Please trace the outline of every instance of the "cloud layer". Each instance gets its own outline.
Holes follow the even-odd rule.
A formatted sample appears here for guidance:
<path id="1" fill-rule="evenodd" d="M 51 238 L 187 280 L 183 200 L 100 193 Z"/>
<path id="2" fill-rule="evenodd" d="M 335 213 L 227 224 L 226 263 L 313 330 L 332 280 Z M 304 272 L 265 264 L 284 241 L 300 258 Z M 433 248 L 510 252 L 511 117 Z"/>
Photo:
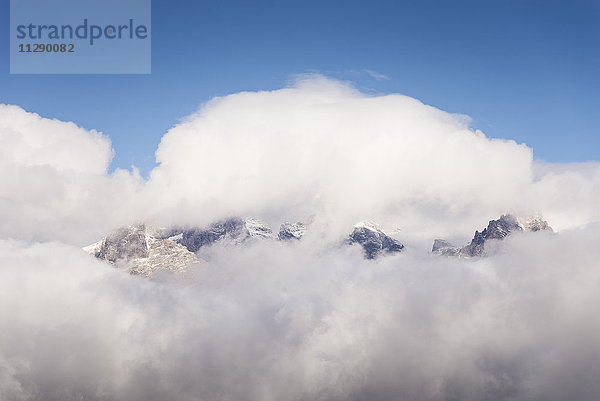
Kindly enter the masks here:
<path id="1" fill-rule="evenodd" d="M 182 286 L 167 276 L 157 282 L 126 275 L 86 256 L 76 248 L 52 243 L 30 246 L 8 241 L 0 242 L 0 282 L 4 283 L 0 298 L 0 392 L 3 400 L 68 400 L 72 399 L 113 400 L 387 400 L 391 399 L 460 400 L 593 400 L 599 392 L 600 322 L 595 308 L 600 302 L 597 284 L 600 280 L 596 239 L 600 233 L 598 225 L 555 235 L 541 233 L 511 237 L 499 256 L 471 261 L 429 257 L 412 252 L 381 259 L 373 263 L 364 261 L 358 249 L 337 248 L 323 253 L 312 252 L 300 243 L 293 246 L 262 242 L 253 246 L 216 250 L 211 267 L 199 266 L 192 283 Z"/>

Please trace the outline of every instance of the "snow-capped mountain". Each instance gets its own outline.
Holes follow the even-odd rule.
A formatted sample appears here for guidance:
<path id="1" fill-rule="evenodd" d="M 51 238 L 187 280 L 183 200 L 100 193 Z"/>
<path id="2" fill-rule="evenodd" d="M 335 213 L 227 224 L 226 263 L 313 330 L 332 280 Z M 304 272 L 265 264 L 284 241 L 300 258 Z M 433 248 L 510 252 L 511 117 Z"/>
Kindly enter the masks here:
<path id="1" fill-rule="evenodd" d="M 521 220 L 510 214 L 506 214 L 495 220 L 490 220 L 487 227 L 480 232 L 476 230 L 474 236 L 470 243 L 460 248 L 456 247 L 447 241 L 442 239 L 435 239 L 432 249 L 432 252 L 440 255 L 466 257 L 484 256 L 486 254 L 485 245 L 488 240 L 502 240 L 513 232 L 521 232 L 552 231 L 552 228 L 539 216 Z"/>

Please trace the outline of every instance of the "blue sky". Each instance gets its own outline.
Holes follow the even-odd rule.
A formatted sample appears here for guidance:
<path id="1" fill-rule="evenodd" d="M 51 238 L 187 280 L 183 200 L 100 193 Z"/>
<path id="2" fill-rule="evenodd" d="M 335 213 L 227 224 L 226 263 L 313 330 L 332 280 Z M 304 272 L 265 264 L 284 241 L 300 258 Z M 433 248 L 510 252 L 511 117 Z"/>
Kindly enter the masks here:
<path id="1" fill-rule="evenodd" d="M 0 44 L 0 102 L 17 105 L 45 116 L 74 122 L 86 128 L 99 130 L 111 136 L 116 153 L 112 167 L 129 168 L 133 163 L 145 174 L 153 167 L 155 149 L 165 131 L 211 97 L 246 90 L 276 89 L 286 85 L 297 74 L 316 72 L 353 82 L 361 90 L 373 93 L 403 93 L 447 111 L 468 114 L 474 119 L 473 125 L 493 137 L 512 138 L 533 147 L 536 159 L 552 162 L 600 160 L 600 1 L 354 1 L 224 0 L 186 1 L 152 1 L 152 75 L 9 75 L 9 0 L 2 0 L 0 13 L 3 17 Z M 376 78 L 367 70 L 382 74 L 390 79 Z"/>

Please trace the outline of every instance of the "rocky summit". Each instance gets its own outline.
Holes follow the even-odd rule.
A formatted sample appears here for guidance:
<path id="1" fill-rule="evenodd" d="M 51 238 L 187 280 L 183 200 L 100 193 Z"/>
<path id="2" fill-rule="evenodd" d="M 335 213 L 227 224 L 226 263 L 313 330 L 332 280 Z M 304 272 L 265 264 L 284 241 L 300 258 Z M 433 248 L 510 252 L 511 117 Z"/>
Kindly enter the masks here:
<path id="1" fill-rule="evenodd" d="M 495 220 L 490 220 L 487 227 L 480 232 L 476 230 L 473 238 L 470 243 L 460 248 L 456 247 L 447 241 L 440 239 L 435 240 L 432 248 L 432 252 L 439 255 L 466 257 L 486 256 L 485 244 L 490 240 L 502 240 L 512 233 L 519 232 L 553 231 L 547 222 L 543 220 L 538 216 L 521 221 L 511 214 L 506 214 Z"/>
<path id="2" fill-rule="evenodd" d="M 394 253 L 401 252 L 405 246 L 384 232 L 384 231 L 374 224 L 370 223 L 358 223 L 354 228 L 347 241 L 350 244 L 358 244 L 362 246 L 365 258 L 372 259 L 383 253 Z"/>
<path id="3" fill-rule="evenodd" d="M 162 238 L 160 232 L 149 228 L 143 224 L 118 228 L 100 241 L 83 249 L 97 258 L 124 269 L 134 275 L 152 276 L 159 271 L 166 270 L 180 273 L 185 272 L 190 265 L 203 262 L 195 254 L 177 242 L 178 237 Z"/>

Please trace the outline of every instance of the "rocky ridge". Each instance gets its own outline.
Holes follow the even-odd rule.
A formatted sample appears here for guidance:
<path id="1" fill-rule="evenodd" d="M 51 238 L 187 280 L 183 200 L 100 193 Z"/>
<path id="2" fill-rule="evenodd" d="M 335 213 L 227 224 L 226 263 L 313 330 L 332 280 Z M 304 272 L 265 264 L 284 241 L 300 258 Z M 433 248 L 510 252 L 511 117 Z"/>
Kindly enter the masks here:
<path id="1" fill-rule="evenodd" d="M 270 227 L 260 220 L 251 218 L 230 218 L 213 223 L 207 227 L 171 228 L 154 228 L 141 224 L 120 228 L 112 232 L 100 241 L 83 249 L 97 258 L 124 269 L 133 274 L 152 276 L 162 270 L 185 272 L 191 264 L 205 263 L 197 254 L 202 248 L 218 242 L 224 245 L 240 245 L 252 240 L 261 240 L 296 241 L 302 239 L 306 231 L 306 227 L 302 222 L 291 223 L 287 222 L 282 224 L 276 237 Z M 370 222 L 357 224 L 345 242 L 350 245 L 357 244 L 361 246 L 366 259 L 372 259 L 383 253 L 394 253 L 402 251 L 404 246 Z"/>

